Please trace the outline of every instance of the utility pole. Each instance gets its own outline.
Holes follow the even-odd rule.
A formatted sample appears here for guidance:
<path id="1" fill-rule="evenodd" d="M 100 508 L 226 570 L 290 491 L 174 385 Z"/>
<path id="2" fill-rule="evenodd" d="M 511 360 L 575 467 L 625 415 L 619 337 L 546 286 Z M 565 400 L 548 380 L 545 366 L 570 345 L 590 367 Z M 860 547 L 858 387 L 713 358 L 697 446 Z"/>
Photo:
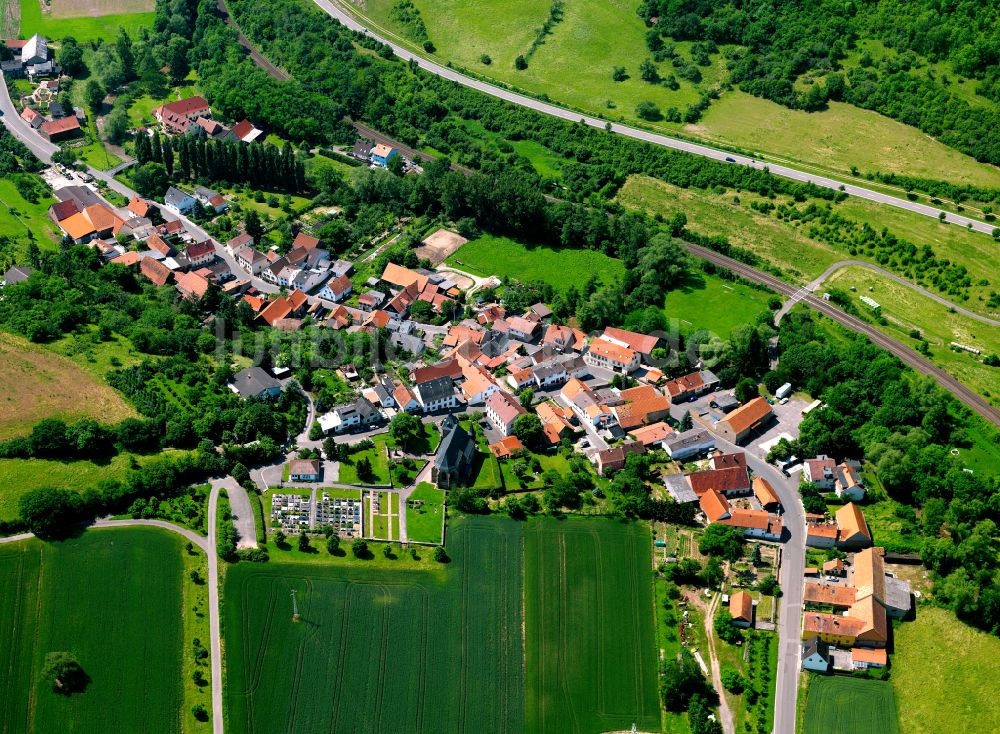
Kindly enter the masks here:
<path id="1" fill-rule="evenodd" d="M 300 621 L 300 615 L 297 606 L 296 592 L 294 589 L 291 591 L 291 595 L 293 606 L 293 622 L 297 622 Z"/>

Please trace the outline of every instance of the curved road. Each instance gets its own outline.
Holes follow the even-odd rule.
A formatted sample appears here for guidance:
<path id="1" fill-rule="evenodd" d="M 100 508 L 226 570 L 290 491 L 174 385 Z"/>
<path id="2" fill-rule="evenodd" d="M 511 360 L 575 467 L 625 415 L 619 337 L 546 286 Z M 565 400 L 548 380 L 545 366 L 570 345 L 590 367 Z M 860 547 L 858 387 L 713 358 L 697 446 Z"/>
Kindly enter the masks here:
<path id="1" fill-rule="evenodd" d="M 922 295 L 944 306 L 975 320 L 994 326 L 1000 326 L 1000 320 L 995 319 L 973 312 L 938 295 L 917 284 L 874 264 L 864 261 L 850 259 L 837 262 L 831 265 L 812 281 L 803 287 L 796 295 L 805 295 L 805 291 L 815 292 L 823 282 L 839 269 L 850 266 L 861 267 L 876 272 L 916 291 Z M 794 297 L 786 301 L 776 315 L 775 323 L 779 323 L 781 319 L 802 297 Z"/>
<path id="2" fill-rule="evenodd" d="M 219 616 L 218 571 L 218 555 L 216 549 L 216 518 L 218 494 L 218 488 L 213 486 L 209 499 L 209 511 L 207 523 L 211 531 L 207 538 L 187 529 L 166 521 L 135 519 L 111 520 L 107 519 L 95 521 L 93 527 L 99 528 L 140 527 L 155 527 L 179 534 L 205 552 L 208 562 L 208 583 L 209 589 L 211 678 L 213 713 L 213 734 L 223 734 L 221 646 Z M 35 537 L 31 532 L 0 538 L 0 544 L 22 541 Z"/>
<path id="3" fill-rule="evenodd" d="M 703 247 L 685 242 L 686 249 L 693 255 L 711 262 L 751 281 L 765 285 L 778 293 L 791 297 L 843 325 L 865 336 L 875 344 L 889 352 L 919 373 L 932 376 L 939 384 L 972 410 L 1000 428 L 1000 410 L 990 404 L 982 397 L 947 372 L 933 364 L 913 350 L 891 338 L 867 323 L 846 313 L 831 303 L 813 295 L 806 290 L 787 283 L 777 277 Z"/>
<path id="4" fill-rule="evenodd" d="M 906 210 L 937 219 L 943 214 L 946 222 L 966 226 L 991 235 L 995 226 L 985 222 L 819 175 L 804 172 L 784 165 L 767 163 L 742 155 L 612 122 L 570 110 L 517 93 L 471 77 L 427 59 L 398 44 L 389 41 L 382 34 L 383 30 L 374 31 L 331 0 L 313 0 L 318 7 L 350 29 L 369 35 L 390 47 L 397 56 L 404 60 L 413 62 L 430 73 L 511 103 L 572 122 L 579 122 L 639 140 L 716 160 L 767 170 L 775 175 L 829 189 L 840 190 L 849 195 Z"/>

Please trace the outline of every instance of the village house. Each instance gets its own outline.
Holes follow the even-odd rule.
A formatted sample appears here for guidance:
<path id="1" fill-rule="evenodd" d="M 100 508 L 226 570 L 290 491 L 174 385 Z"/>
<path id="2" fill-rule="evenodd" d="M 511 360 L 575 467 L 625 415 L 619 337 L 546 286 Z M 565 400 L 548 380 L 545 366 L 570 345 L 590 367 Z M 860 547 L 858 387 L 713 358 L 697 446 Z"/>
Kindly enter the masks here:
<path id="1" fill-rule="evenodd" d="M 253 275 L 260 275 L 262 271 L 268 266 L 269 262 L 266 256 L 255 249 L 251 246 L 244 246 L 235 253 L 235 258 L 238 264 Z"/>
<path id="2" fill-rule="evenodd" d="M 202 96 L 195 96 L 163 105 L 152 110 L 152 115 L 154 119 L 161 123 L 163 132 L 170 134 L 179 134 L 187 132 L 191 124 L 200 117 L 211 118 L 211 109 L 207 101 Z"/>
<path id="3" fill-rule="evenodd" d="M 299 459 L 288 462 L 288 466 L 289 480 L 293 482 L 319 482 L 321 477 L 320 470 L 320 461 L 317 459 Z"/>
<path id="4" fill-rule="evenodd" d="M 664 386 L 664 390 L 674 404 L 685 402 L 700 395 L 710 392 L 717 388 L 720 380 L 709 370 L 700 370 L 667 382 Z"/>
<path id="5" fill-rule="evenodd" d="M 260 129 L 255 127 L 248 119 L 245 118 L 232 127 L 230 132 L 233 137 L 245 143 L 252 143 L 260 140 L 264 132 Z"/>
<path id="6" fill-rule="evenodd" d="M 753 600 L 749 593 L 743 591 L 739 591 L 734 593 L 730 596 L 729 609 L 733 625 L 742 628 L 748 628 L 753 626 L 754 618 L 754 605 Z"/>
<path id="7" fill-rule="evenodd" d="M 318 292 L 317 297 L 335 302 L 339 302 L 348 296 L 353 291 L 353 284 L 351 280 L 345 276 L 333 278 L 326 282 Z"/>
<path id="8" fill-rule="evenodd" d="M 592 341 L 584 355 L 584 360 L 588 365 L 609 370 L 623 374 L 629 374 L 639 367 L 640 355 L 631 349 L 620 344 L 603 338 L 597 338 Z"/>
<path id="9" fill-rule="evenodd" d="M 691 429 L 671 436 L 664 444 L 664 448 L 672 460 L 681 461 L 714 450 L 716 444 L 714 436 L 704 429 Z"/>
<path id="10" fill-rule="evenodd" d="M 669 415 L 670 401 L 653 387 L 649 385 L 642 385 L 620 391 L 621 404 L 611 408 L 618 423 L 622 429 L 628 431 L 643 425 L 663 420 Z"/>
<path id="11" fill-rule="evenodd" d="M 35 271 L 31 268 L 27 266 L 14 265 L 8 269 L 4 275 L 4 285 L 14 285 L 23 282 L 29 278 Z"/>
<path id="12" fill-rule="evenodd" d="M 626 464 L 627 456 L 634 454 L 645 454 L 645 448 L 641 442 L 635 441 L 630 441 L 598 452 L 594 455 L 593 460 L 596 466 L 596 470 L 599 476 L 606 476 L 608 472 L 621 470 Z"/>
<path id="13" fill-rule="evenodd" d="M 185 251 L 189 264 L 195 268 L 210 264 L 216 259 L 216 253 L 214 245 L 211 240 L 206 240 L 190 244 Z"/>
<path id="14" fill-rule="evenodd" d="M 65 234 L 76 243 L 85 243 L 95 239 L 106 239 L 118 234 L 125 222 L 107 205 L 98 199 L 98 203 L 89 205 L 58 221 L 58 224 Z M 58 216 L 81 206 L 79 201 L 71 198 L 50 208 L 50 215 L 54 209 Z"/>
<path id="15" fill-rule="evenodd" d="M 235 374 L 229 386 L 232 391 L 244 398 L 274 398 L 281 394 L 281 384 L 260 367 L 249 367 Z"/>
<path id="16" fill-rule="evenodd" d="M 662 448 L 666 440 L 675 434 L 674 430 L 665 422 L 660 421 L 630 431 L 628 435 L 634 440 L 638 441 L 644 445 L 647 449 L 658 448 Z"/>
<path id="17" fill-rule="evenodd" d="M 338 433 L 369 427 L 384 420 L 384 416 L 374 403 L 365 397 L 361 397 L 350 403 L 334 407 L 331 411 L 319 417 L 318 423 L 325 434 Z"/>
<path id="18" fill-rule="evenodd" d="M 733 443 L 742 443 L 757 429 L 766 424 L 774 417 L 771 405 L 762 397 L 756 397 L 718 421 L 716 425 L 716 429 L 720 435 Z"/>
<path id="19" fill-rule="evenodd" d="M 146 257 L 141 259 L 140 264 L 140 272 L 157 286 L 164 286 L 171 280 L 172 273 L 168 267 L 161 262 L 151 257 Z"/>
<path id="20" fill-rule="evenodd" d="M 308 300 L 306 294 L 299 290 L 295 290 L 287 296 L 279 296 L 270 301 L 257 316 L 258 320 L 268 325 L 273 326 L 280 320 L 291 318 L 298 318 L 302 316 L 308 306 Z"/>
<path id="21" fill-rule="evenodd" d="M 527 412 L 513 396 L 501 390 L 497 390 L 492 393 L 485 402 L 485 416 L 502 435 L 507 436 L 511 434 L 516 419 Z"/>
<path id="22" fill-rule="evenodd" d="M 452 378 L 445 375 L 428 380 L 417 384 L 414 389 L 414 394 L 424 413 L 429 413 L 453 408 L 457 406 L 458 402 L 454 389 L 454 382 Z"/>
<path id="23" fill-rule="evenodd" d="M 839 610 L 836 614 L 808 611 L 803 613 L 802 638 L 807 641 L 814 638 L 839 647 L 853 647 L 883 649 L 888 645 L 891 627 L 887 618 L 902 618 L 910 611 L 912 604 L 910 587 L 907 582 L 885 573 L 883 548 L 868 548 L 854 554 L 851 574 L 847 585 L 805 582 L 803 599 L 806 605 L 817 604 Z M 880 656 L 874 659 L 876 664 L 881 660 Z"/>
<path id="24" fill-rule="evenodd" d="M 525 448 L 518 438 L 512 435 L 508 435 L 496 442 L 488 446 L 489 449 L 493 456 L 500 460 L 504 460 L 516 457 L 524 452 Z"/>
<path id="25" fill-rule="evenodd" d="M 551 324 L 545 330 L 542 340 L 542 345 L 561 352 L 566 351 L 581 351 L 586 345 L 586 334 L 578 329 L 566 326 Z"/>
<path id="26" fill-rule="evenodd" d="M 581 421 L 585 421 L 598 428 L 603 428 L 613 424 L 615 420 L 614 413 L 602 403 L 592 389 L 585 383 L 577 378 L 572 378 L 560 389 L 560 396 L 570 405 Z"/>
<path id="27" fill-rule="evenodd" d="M 776 492 L 772 486 L 767 480 L 760 476 L 755 476 L 752 482 L 752 490 L 755 497 L 765 511 L 775 511 L 781 508 L 781 502 Z"/>
<path id="28" fill-rule="evenodd" d="M 193 192 L 193 196 L 205 209 L 219 213 L 228 208 L 228 204 L 222 195 L 208 188 L 198 185 Z"/>
<path id="29" fill-rule="evenodd" d="M 187 215 L 194 208 L 196 200 L 190 195 L 173 186 L 169 186 L 164 196 L 164 206 L 175 214 L 179 216 Z"/>
<path id="30" fill-rule="evenodd" d="M 412 413 L 420 412 L 422 406 L 408 386 L 401 384 L 393 390 L 393 398 L 396 406 L 400 411 Z"/>
<path id="31" fill-rule="evenodd" d="M 383 168 L 387 167 L 389 160 L 399 155 L 399 151 L 395 148 L 384 144 L 377 144 L 371 149 L 370 159 L 372 163 Z"/>
<path id="32" fill-rule="evenodd" d="M 630 349 L 639 355 L 641 361 L 647 364 L 652 364 L 652 352 L 660 343 L 659 337 L 637 333 L 614 327 L 606 327 L 602 335 L 603 339 Z"/>
<path id="33" fill-rule="evenodd" d="M 569 437 L 578 432 L 574 425 L 577 419 L 572 409 L 558 405 L 550 401 L 544 401 L 535 407 L 536 412 L 542 423 L 543 431 L 551 446 L 560 443 L 563 438 Z"/>
<path id="34" fill-rule="evenodd" d="M 825 643 L 817 637 L 813 637 L 803 642 L 802 653 L 802 667 L 807 670 L 824 673 L 828 672 L 830 668 L 830 657 L 828 647 Z"/>
<path id="35" fill-rule="evenodd" d="M 820 455 L 815 458 L 806 460 L 803 464 L 803 479 L 816 485 L 817 489 L 828 492 L 833 490 L 839 499 L 854 502 L 862 500 L 867 492 L 857 476 L 855 469 L 850 463 L 846 462 L 837 465 L 833 459 L 825 455 Z"/>
<path id="36" fill-rule="evenodd" d="M 781 540 L 783 529 L 781 517 L 763 511 L 733 507 L 727 498 L 719 491 L 712 487 L 700 495 L 699 503 L 702 511 L 705 515 L 708 524 L 720 523 L 739 529 L 746 537 L 777 541 Z"/>
<path id="37" fill-rule="evenodd" d="M 51 120 L 42 122 L 37 129 L 40 135 L 50 142 L 56 143 L 82 136 L 83 132 L 78 119 L 74 116 Z"/>
<path id="38" fill-rule="evenodd" d="M 194 272 L 177 273 L 175 277 L 176 282 L 175 286 L 183 298 L 190 301 L 196 301 L 202 298 L 209 288 L 210 281 L 201 274 Z"/>

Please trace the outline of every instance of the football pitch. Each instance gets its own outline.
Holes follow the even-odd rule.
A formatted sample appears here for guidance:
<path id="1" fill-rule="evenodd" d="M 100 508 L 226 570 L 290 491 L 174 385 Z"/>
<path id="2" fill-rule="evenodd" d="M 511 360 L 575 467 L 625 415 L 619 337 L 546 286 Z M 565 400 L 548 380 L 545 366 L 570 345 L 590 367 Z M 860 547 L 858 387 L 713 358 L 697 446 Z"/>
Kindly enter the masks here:
<path id="1" fill-rule="evenodd" d="M 183 642 L 182 541 L 165 531 L 147 528 L 122 529 L 89 530 L 79 538 L 59 543 L 44 543 L 34 540 L 0 546 L 0 616 L 5 622 L 0 645 L 0 732 L 156 732 L 166 734 L 180 731 L 183 698 L 182 657 Z M 84 692 L 68 696 L 56 695 L 41 675 L 48 652 L 71 652 L 91 679 Z"/>
<path id="2" fill-rule="evenodd" d="M 226 656 L 228 728 L 250 734 L 309 731 L 418 732 L 589 732 L 629 728 L 634 720 L 644 729 L 659 729 L 648 532 L 642 525 L 624 525 L 608 520 L 532 520 L 522 524 L 507 519 L 471 517 L 449 522 L 448 564 L 423 570 L 395 569 L 344 559 L 321 563 L 274 562 L 260 566 L 240 564 L 227 571 L 223 616 Z M 301 618 L 292 621 L 292 590 Z"/>

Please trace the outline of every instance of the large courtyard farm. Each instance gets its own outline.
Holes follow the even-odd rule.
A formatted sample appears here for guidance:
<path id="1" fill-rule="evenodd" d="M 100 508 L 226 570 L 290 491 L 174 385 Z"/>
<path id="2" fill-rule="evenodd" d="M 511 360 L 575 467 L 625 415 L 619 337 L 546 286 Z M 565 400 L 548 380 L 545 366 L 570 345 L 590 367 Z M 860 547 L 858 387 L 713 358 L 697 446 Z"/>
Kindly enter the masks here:
<path id="1" fill-rule="evenodd" d="M 650 539 L 644 527 L 603 520 L 532 520 L 524 524 L 507 520 L 465 517 L 448 525 L 448 564 L 394 568 L 378 561 L 288 562 L 276 557 L 266 566 L 240 564 L 228 570 L 225 585 L 226 692 L 229 728 L 246 733 L 333 730 L 349 721 L 352 730 L 387 731 L 587 732 L 630 727 L 633 721 L 652 729 L 659 727 L 651 589 L 647 560 Z M 292 621 L 292 590 L 302 619 Z"/>
<path id="2" fill-rule="evenodd" d="M 166 734 L 182 730 L 185 679 L 182 664 L 184 607 L 183 582 L 183 540 L 159 529 L 138 528 L 89 531 L 77 539 L 50 544 L 34 540 L 0 545 L 0 616 L 5 622 L 0 645 L 0 732 L 144 732 Z M 40 674 L 49 652 L 71 652 L 91 680 L 83 693 L 67 696 L 56 695 Z"/>

